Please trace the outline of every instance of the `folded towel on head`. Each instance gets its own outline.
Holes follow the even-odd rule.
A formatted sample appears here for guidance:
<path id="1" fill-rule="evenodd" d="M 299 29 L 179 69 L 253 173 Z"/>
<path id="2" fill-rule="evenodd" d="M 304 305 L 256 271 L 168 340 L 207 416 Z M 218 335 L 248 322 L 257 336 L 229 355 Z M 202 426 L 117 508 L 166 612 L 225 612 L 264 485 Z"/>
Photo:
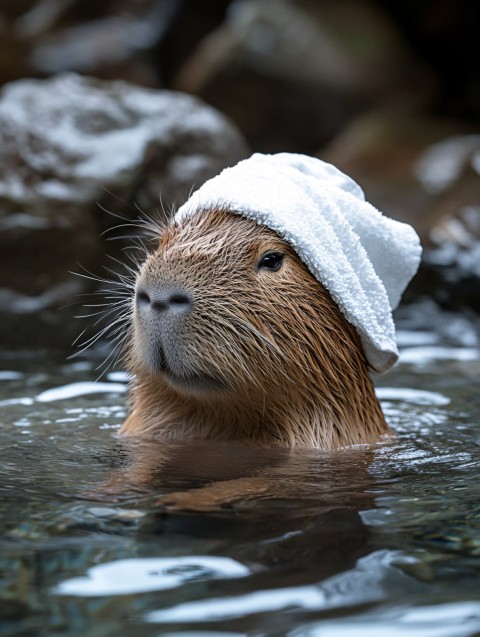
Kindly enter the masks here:
<path id="1" fill-rule="evenodd" d="M 256 154 L 208 181 L 179 209 L 175 218 L 180 219 L 219 205 L 268 227 L 289 243 L 313 275 L 324 285 L 347 319 L 359 333 L 366 356 L 372 369 L 378 372 L 386 372 L 398 358 L 392 310 L 396 307 L 405 288 L 418 269 L 421 253 L 419 238 L 411 226 L 387 218 L 366 201 L 362 190 L 357 183 L 333 166 L 318 159 L 296 154 L 283 153 L 274 155 Z"/>

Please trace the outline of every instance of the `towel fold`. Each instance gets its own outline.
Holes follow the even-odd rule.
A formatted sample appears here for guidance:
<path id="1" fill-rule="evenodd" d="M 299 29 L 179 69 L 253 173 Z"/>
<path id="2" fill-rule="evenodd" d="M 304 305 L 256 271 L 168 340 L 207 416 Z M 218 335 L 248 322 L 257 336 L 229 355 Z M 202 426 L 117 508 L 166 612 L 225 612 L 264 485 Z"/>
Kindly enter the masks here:
<path id="1" fill-rule="evenodd" d="M 366 201 L 362 190 L 357 183 L 333 166 L 318 159 L 292 153 L 282 153 L 274 155 L 256 154 L 208 181 L 177 211 L 176 220 L 190 216 L 203 209 L 221 206 L 270 228 L 290 244 L 314 276 L 324 285 L 347 319 L 358 331 L 370 366 L 377 372 L 386 372 L 398 358 L 392 310 L 396 307 L 405 288 L 418 269 L 421 253 L 419 238 L 411 226 L 387 218 Z"/>

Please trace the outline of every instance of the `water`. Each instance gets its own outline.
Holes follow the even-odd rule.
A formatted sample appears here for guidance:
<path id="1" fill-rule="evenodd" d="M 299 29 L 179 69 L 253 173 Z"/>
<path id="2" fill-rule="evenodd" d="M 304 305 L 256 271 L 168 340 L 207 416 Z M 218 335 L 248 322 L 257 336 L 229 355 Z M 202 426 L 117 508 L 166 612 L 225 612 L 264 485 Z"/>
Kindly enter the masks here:
<path id="1" fill-rule="evenodd" d="M 396 436 L 371 448 L 360 447 L 330 454 L 313 451 L 256 450 L 230 444 L 182 444 L 123 441 L 115 434 L 125 415 L 125 374 L 114 373 L 95 385 L 94 361 L 67 364 L 40 356 L 2 360 L 0 375 L 1 452 L 0 473 L 1 636 L 79 635 L 83 637 L 287 635 L 291 637 L 341 637 L 352 634 L 363 637 L 468 637 L 480 634 L 480 504 L 478 480 L 480 465 L 480 360 L 475 322 L 419 305 L 400 316 L 402 361 L 389 375 L 378 379 L 378 393 Z"/>

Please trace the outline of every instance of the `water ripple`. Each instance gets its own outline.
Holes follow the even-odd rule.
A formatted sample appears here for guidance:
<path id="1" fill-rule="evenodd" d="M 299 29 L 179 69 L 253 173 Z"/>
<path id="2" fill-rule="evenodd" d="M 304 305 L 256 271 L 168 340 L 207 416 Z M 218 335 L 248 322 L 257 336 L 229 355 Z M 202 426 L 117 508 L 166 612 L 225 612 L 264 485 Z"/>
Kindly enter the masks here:
<path id="1" fill-rule="evenodd" d="M 185 557 L 124 559 L 98 565 L 91 568 L 87 571 L 87 576 L 70 579 L 61 583 L 54 589 L 54 593 L 61 595 L 82 596 L 80 597 L 121 595 L 170 589 L 178 587 L 192 581 L 244 577 L 250 574 L 250 569 L 231 558 L 206 556 L 187 556 Z"/>
<path id="2" fill-rule="evenodd" d="M 460 361 L 462 362 L 475 361 L 479 359 L 479 350 L 476 348 L 459 348 L 440 346 L 422 346 L 418 347 L 412 347 L 403 349 L 400 354 L 399 364 L 427 365 L 432 362 L 441 361 Z"/>
<path id="3" fill-rule="evenodd" d="M 429 405 L 442 406 L 450 403 L 450 399 L 442 394 L 441 393 L 404 387 L 380 387 L 376 389 L 377 397 L 381 400 L 399 400 L 410 403 L 421 405 Z"/>
<path id="4" fill-rule="evenodd" d="M 289 633 L 288 637 L 350 637 L 354 635 L 358 637 L 418 637 L 475 637 L 480 629 L 480 602 L 464 602 L 415 607 L 411 608 L 396 608 L 381 615 L 368 615 L 354 619 L 341 619 L 334 621 L 324 621 L 312 626 L 295 630 Z"/>
<path id="5" fill-rule="evenodd" d="M 176 622 L 183 623 L 228 620 L 255 613 L 273 613 L 293 608 L 307 610 L 315 610 L 349 606 L 368 601 L 377 601 L 385 597 L 385 581 L 394 582 L 397 593 L 407 590 L 414 584 L 399 570 L 394 565 L 399 559 L 399 553 L 387 550 L 380 550 L 358 560 L 356 567 L 337 576 L 332 577 L 317 585 L 270 589 L 231 597 L 223 597 L 183 603 L 172 607 L 148 613 L 144 618 L 148 622 L 161 623 Z"/>
<path id="6" fill-rule="evenodd" d="M 127 389 L 127 384 L 118 383 L 92 382 L 84 381 L 82 382 L 75 382 L 62 386 L 49 389 L 42 392 L 36 397 L 36 401 L 43 403 L 69 399 L 82 396 L 98 393 L 125 393 Z"/>

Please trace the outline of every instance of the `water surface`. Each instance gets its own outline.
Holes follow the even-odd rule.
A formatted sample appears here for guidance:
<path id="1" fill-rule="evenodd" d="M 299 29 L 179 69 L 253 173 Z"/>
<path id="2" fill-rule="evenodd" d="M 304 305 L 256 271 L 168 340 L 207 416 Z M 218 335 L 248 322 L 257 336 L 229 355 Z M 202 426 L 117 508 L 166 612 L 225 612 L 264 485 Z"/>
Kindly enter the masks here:
<path id="1" fill-rule="evenodd" d="M 363 636 L 463 637 L 480 634 L 480 509 L 479 496 L 480 438 L 480 363 L 476 322 L 418 305 L 400 317 L 401 362 L 390 374 L 377 379 L 379 396 L 396 437 L 369 448 L 359 447 L 330 454 L 314 451 L 253 450 L 237 445 L 124 442 L 115 434 L 125 415 L 125 374 L 113 373 L 94 383 L 96 361 L 66 362 L 41 355 L 1 359 L 0 381 L 1 454 L 0 483 L 1 635 L 78 635 L 92 637 L 216 635 Z"/>

